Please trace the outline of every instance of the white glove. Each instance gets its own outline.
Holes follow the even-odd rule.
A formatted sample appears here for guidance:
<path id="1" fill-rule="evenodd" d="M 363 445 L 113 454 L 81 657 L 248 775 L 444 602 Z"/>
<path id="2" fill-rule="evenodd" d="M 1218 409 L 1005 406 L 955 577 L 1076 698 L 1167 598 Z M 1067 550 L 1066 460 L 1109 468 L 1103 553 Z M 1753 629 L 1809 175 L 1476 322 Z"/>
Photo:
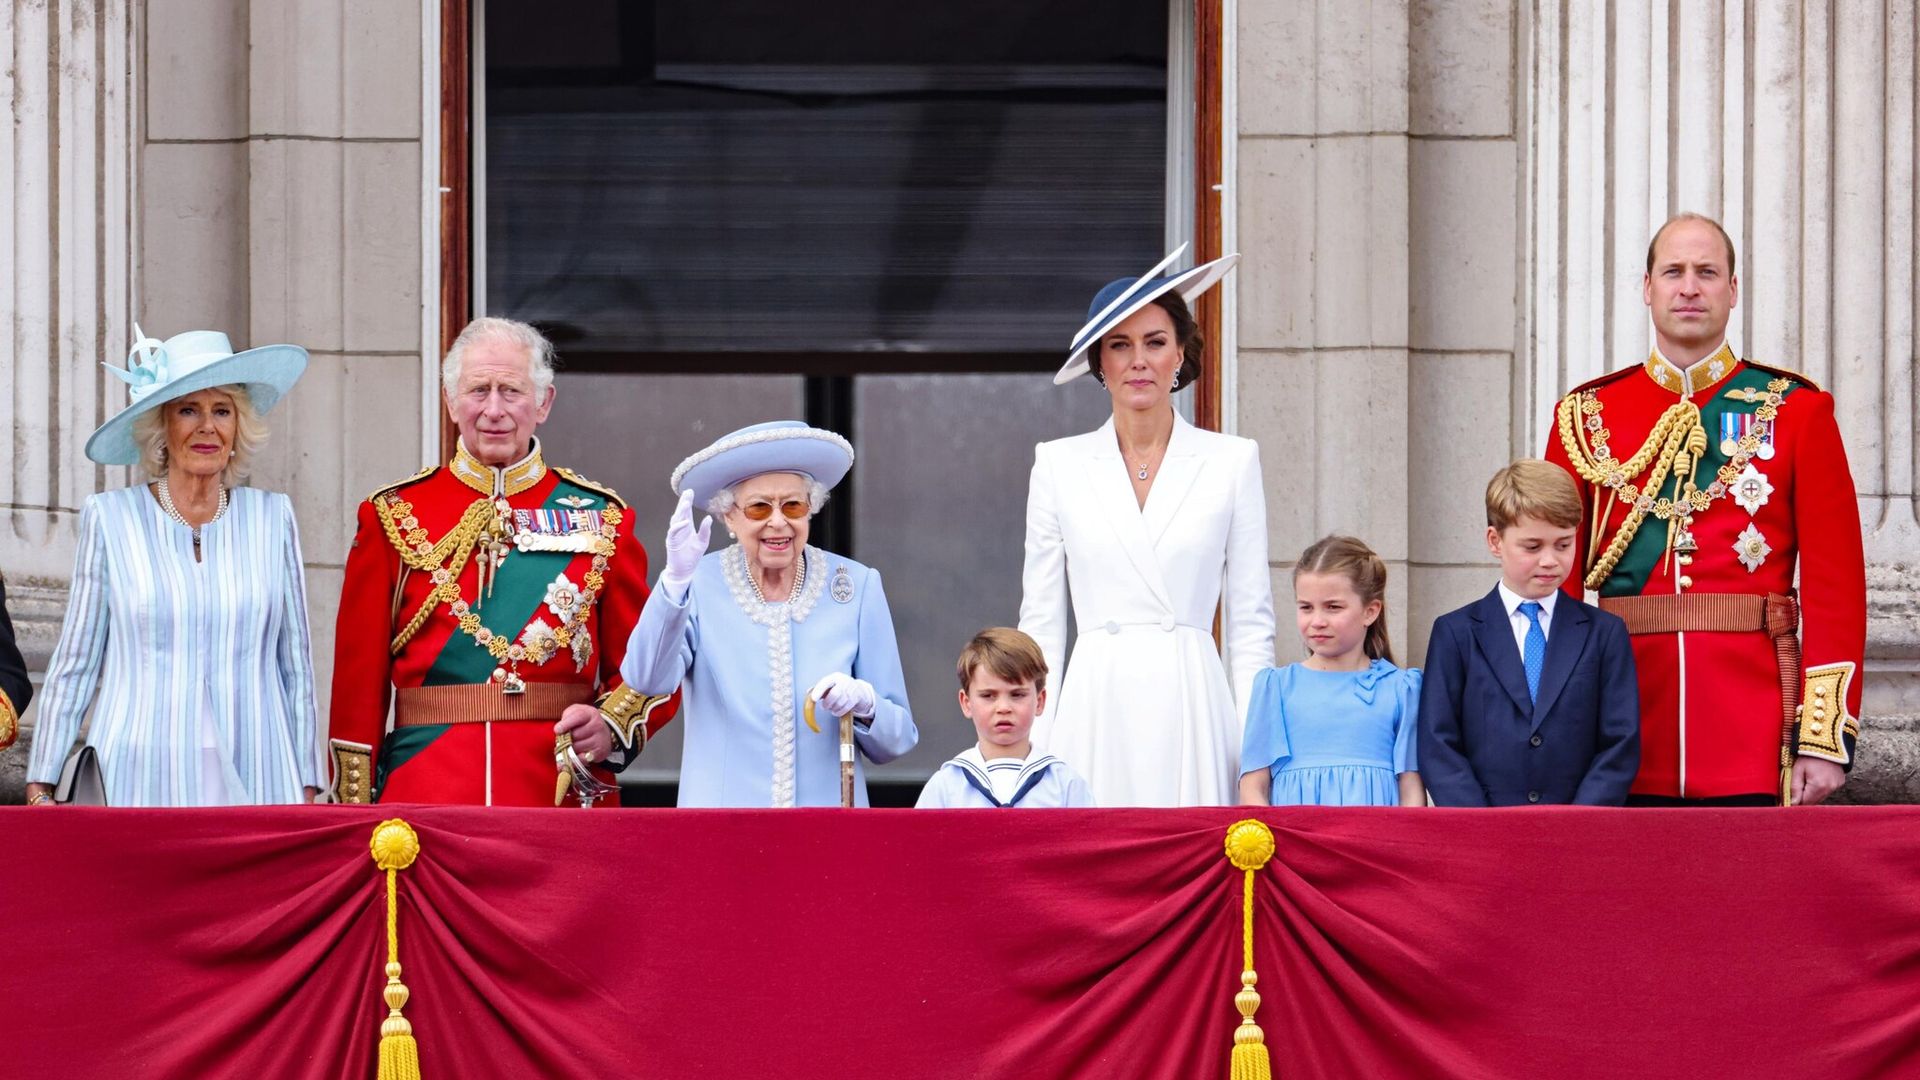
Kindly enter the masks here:
<path id="1" fill-rule="evenodd" d="M 656 584 L 676 605 L 684 602 L 698 564 L 708 550 L 713 518 L 707 517 L 696 532 L 693 524 L 692 489 L 682 492 L 675 510 L 671 517 L 664 543 L 666 560 Z"/>
<path id="2" fill-rule="evenodd" d="M 876 692 L 870 683 L 843 673 L 836 672 L 821 679 L 809 692 L 809 697 L 825 706 L 828 711 L 838 717 L 850 714 L 861 719 L 872 719 L 877 707 Z"/>

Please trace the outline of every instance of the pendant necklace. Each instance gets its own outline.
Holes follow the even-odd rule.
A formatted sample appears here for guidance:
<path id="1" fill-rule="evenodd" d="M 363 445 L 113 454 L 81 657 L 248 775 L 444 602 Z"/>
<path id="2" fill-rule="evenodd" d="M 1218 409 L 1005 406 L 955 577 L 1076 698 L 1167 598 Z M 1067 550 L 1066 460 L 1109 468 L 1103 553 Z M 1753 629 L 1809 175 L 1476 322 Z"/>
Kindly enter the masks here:
<path id="1" fill-rule="evenodd" d="M 1149 478 L 1149 472 L 1147 463 L 1143 461 L 1140 465 L 1136 475 L 1138 480 L 1144 481 Z"/>

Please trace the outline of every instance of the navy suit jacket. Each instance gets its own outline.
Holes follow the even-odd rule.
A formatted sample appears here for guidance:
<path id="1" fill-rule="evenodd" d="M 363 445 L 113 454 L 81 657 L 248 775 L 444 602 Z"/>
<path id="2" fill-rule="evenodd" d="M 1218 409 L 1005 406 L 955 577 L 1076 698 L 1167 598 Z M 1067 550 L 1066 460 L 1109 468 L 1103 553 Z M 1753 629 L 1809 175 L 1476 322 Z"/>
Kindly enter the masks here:
<path id="1" fill-rule="evenodd" d="M 1522 659 L 1497 587 L 1479 601 L 1437 618 L 1426 657 L 1419 715 L 1419 772 L 1436 805 L 1478 807 L 1537 803 L 1623 805 L 1639 765 L 1639 723 L 1636 673 L 1627 629 L 1620 618 L 1562 594 L 1554 610 L 1537 700 L 1529 696 Z"/>

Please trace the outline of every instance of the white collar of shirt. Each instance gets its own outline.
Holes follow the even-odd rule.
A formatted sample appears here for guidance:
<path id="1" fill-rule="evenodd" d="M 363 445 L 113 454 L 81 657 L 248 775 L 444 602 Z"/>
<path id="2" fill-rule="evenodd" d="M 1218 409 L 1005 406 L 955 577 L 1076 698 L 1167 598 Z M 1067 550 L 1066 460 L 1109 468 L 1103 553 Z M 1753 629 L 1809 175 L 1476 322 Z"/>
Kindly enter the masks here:
<path id="1" fill-rule="evenodd" d="M 1517 644 L 1524 655 L 1525 638 L 1530 626 L 1527 616 L 1518 609 L 1528 599 L 1512 591 L 1503 580 L 1498 585 L 1499 594 L 1507 612 Z M 1561 591 L 1556 590 L 1537 601 L 1542 609 L 1538 619 L 1543 635 L 1550 638 L 1552 616 Z"/>

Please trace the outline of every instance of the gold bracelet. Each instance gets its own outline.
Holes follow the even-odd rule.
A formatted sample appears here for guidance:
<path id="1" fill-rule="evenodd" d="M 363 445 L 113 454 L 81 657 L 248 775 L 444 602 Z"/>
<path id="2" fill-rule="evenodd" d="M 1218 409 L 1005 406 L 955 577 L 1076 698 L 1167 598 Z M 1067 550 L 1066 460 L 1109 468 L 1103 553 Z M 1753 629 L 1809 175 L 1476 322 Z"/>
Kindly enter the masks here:
<path id="1" fill-rule="evenodd" d="M 29 798 L 27 804 L 29 806 L 54 803 L 54 798 L 50 795 L 44 792 L 39 792 Z"/>

